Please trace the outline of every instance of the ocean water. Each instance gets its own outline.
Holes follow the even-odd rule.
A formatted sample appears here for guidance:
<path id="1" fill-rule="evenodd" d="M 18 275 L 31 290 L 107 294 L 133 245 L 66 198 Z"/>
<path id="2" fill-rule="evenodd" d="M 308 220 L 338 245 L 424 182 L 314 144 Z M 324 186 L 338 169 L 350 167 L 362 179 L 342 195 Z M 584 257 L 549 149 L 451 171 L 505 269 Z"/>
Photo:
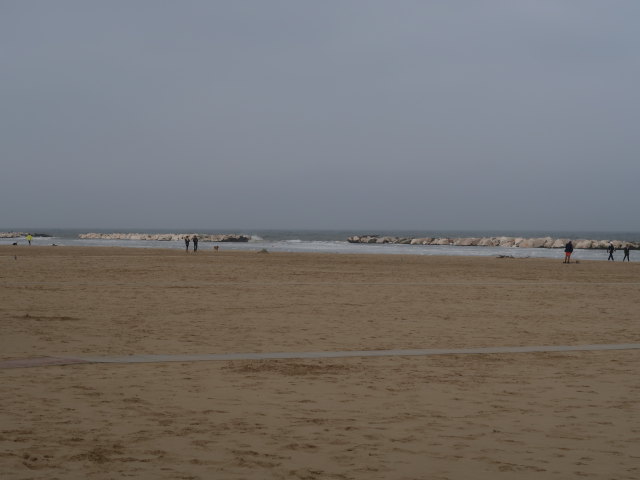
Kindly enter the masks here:
<path id="1" fill-rule="evenodd" d="M 233 233 L 251 236 L 251 241 L 244 243 L 220 243 L 200 242 L 199 249 L 203 251 L 210 250 L 216 245 L 225 250 L 256 251 L 264 249 L 275 252 L 300 252 L 378 254 L 473 256 L 511 256 L 517 258 L 553 258 L 562 259 L 564 255 L 562 249 L 502 247 L 423 246 L 419 245 L 377 244 L 349 244 L 347 238 L 354 235 L 373 235 L 417 238 L 422 237 L 481 237 L 504 236 L 532 238 L 543 237 L 580 239 L 613 240 L 640 242 L 640 232 L 585 232 L 497 231 L 428 231 L 422 230 L 398 231 L 296 230 L 241 230 L 221 229 L 217 230 L 199 229 L 134 230 L 120 229 L 99 230 L 91 229 L 35 229 L 0 229 L 0 231 L 31 231 L 51 235 L 47 237 L 34 237 L 32 245 L 86 246 L 111 246 L 141 248 L 164 248 L 184 250 L 184 243 L 179 241 L 97 240 L 81 239 L 77 237 L 81 233 L 185 233 L 212 234 Z M 572 258 L 578 260 L 606 260 L 608 254 L 603 250 L 575 250 Z M 15 242 L 26 244 L 24 237 L 17 239 L 0 239 L 0 245 L 9 245 Z M 617 257 L 622 260 L 622 252 L 616 252 Z M 636 253 L 632 250 L 631 257 L 634 262 Z M 636 254 L 640 260 L 640 251 Z"/>

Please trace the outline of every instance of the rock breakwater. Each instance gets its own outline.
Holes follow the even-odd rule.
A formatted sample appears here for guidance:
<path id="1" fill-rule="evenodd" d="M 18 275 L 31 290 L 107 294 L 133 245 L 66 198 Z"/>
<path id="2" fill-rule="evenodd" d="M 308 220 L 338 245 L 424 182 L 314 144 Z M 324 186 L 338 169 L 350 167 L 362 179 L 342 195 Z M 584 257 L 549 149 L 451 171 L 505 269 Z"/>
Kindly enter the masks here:
<path id="1" fill-rule="evenodd" d="M 431 245 L 472 246 L 506 247 L 525 248 L 564 248 L 569 239 L 548 237 L 534 238 L 510 237 L 503 236 L 497 237 L 431 237 L 413 238 L 371 235 L 352 236 L 347 239 L 349 243 L 386 244 Z M 606 249 L 611 242 L 617 250 L 626 246 L 632 249 L 640 249 L 639 243 L 616 240 L 605 240 L 571 239 L 575 249 Z"/>
<path id="2" fill-rule="evenodd" d="M 0 232 L 0 238 L 18 238 L 25 237 L 30 234 L 27 232 Z M 41 237 L 43 238 L 50 237 L 50 235 L 42 233 L 31 233 L 32 237 Z"/>
<path id="3" fill-rule="evenodd" d="M 196 235 L 201 242 L 249 242 L 250 236 L 239 234 L 210 234 L 188 233 L 167 233 L 159 234 L 137 233 L 84 233 L 79 235 L 79 238 L 84 239 L 117 240 L 167 241 L 182 241 L 186 237 L 191 238 Z"/>

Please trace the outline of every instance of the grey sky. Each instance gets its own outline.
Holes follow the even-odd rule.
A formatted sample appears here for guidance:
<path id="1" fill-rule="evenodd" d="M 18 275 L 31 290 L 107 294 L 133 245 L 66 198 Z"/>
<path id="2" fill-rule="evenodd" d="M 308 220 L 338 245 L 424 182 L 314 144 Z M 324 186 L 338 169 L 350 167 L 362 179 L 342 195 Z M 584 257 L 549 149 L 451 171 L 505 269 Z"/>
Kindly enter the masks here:
<path id="1" fill-rule="evenodd" d="M 640 171 L 640 38 L 638 1 L 444 1 L 304 0 L 188 1 L 0 1 L 0 229 L 12 227 L 195 228 L 510 229 L 640 230 L 635 212 Z"/>

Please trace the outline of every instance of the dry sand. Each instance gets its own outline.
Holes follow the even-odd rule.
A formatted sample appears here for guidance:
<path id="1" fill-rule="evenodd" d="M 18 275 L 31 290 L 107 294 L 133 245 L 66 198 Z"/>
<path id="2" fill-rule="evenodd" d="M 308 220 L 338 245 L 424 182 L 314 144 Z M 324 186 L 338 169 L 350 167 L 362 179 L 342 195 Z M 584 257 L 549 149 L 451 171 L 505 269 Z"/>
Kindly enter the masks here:
<path id="1" fill-rule="evenodd" d="M 640 479 L 640 405 L 640 350 L 616 351 L 369 358 L 50 366 L 0 370 L 0 478 L 5 479 L 299 479 L 565 479 L 569 478 Z M 0 360 L 52 356 L 274 352 L 640 343 L 640 263 L 594 262 L 566 265 L 557 260 L 365 255 L 287 254 L 219 251 L 184 252 L 150 249 L 0 246 Z"/>

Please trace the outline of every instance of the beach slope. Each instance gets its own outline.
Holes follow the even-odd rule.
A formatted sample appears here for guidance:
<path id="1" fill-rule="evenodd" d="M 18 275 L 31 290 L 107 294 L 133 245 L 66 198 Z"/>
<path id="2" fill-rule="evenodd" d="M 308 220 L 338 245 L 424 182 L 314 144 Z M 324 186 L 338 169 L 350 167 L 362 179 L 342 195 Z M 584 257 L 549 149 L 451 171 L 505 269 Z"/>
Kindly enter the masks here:
<path id="1" fill-rule="evenodd" d="M 210 478 L 390 479 L 601 478 L 634 479 L 640 477 L 640 416 L 638 412 L 640 350 L 492 354 L 154 363 L 74 364 L 0 369 L 0 475 L 3 479 Z M 38 358 L 79 358 L 101 356 L 209 354 L 267 352 L 314 352 L 639 343 L 640 264 L 587 262 L 565 265 L 559 260 L 382 255 L 285 254 L 208 250 L 195 253 L 156 249 L 0 246 L 0 362 Z"/>

